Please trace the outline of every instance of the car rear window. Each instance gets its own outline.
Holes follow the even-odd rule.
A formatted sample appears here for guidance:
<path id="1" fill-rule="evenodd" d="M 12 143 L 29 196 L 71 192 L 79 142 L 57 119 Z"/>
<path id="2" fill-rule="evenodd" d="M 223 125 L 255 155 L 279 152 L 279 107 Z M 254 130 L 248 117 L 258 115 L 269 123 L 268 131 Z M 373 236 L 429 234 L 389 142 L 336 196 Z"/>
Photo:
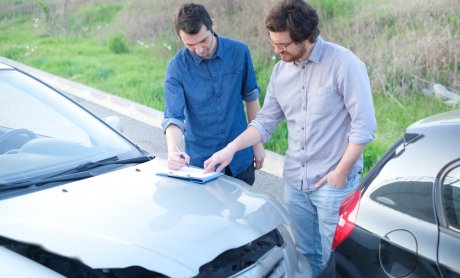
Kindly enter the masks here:
<path id="1" fill-rule="evenodd" d="M 435 223 L 435 217 L 432 202 L 432 190 L 433 182 L 414 179 L 415 180 L 396 180 L 381 186 L 370 194 L 370 198 L 377 202 L 400 212 L 414 217 L 418 219 L 432 223 Z"/>
<path id="2" fill-rule="evenodd" d="M 458 166 L 451 170 L 444 179 L 442 187 L 443 189 L 443 204 L 447 222 L 450 227 L 460 231 L 460 166 Z"/>

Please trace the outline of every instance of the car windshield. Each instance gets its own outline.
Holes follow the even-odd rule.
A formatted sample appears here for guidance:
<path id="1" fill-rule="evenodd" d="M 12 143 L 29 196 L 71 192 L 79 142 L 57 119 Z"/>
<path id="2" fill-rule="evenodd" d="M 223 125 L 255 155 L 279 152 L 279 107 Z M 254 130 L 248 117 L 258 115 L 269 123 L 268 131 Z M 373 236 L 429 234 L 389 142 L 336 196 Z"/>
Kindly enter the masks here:
<path id="1" fill-rule="evenodd" d="M 34 179 L 38 177 L 45 177 L 71 169 L 87 163 L 100 161 L 115 157 L 119 160 L 131 159 L 145 155 L 138 148 L 101 121 L 59 93 L 42 83 L 24 74 L 9 68 L 2 68 L 0 72 L 0 102 L 2 106 L 0 114 L 0 184 L 5 184 Z"/>

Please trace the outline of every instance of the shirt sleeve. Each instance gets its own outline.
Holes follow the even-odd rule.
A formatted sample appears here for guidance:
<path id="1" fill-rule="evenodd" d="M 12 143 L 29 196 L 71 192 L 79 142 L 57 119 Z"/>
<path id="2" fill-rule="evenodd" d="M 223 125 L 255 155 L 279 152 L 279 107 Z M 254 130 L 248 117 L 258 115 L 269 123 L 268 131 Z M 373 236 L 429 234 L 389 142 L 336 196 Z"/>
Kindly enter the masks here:
<path id="1" fill-rule="evenodd" d="M 244 58 L 245 56 L 244 67 L 245 71 L 245 75 L 243 78 L 244 85 L 243 83 L 242 89 L 243 99 L 248 102 L 251 101 L 257 100 L 260 94 L 260 88 L 257 83 L 256 76 L 251 57 L 249 49 L 245 46 L 244 49 L 245 53 Z"/>
<path id="2" fill-rule="evenodd" d="M 270 139 L 272 134 L 276 129 L 278 125 L 281 121 L 285 119 L 285 115 L 280 105 L 276 96 L 275 88 L 274 83 L 272 79 L 276 76 L 277 67 L 275 67 L 272 73 L 271 79 L 267 87 L 266 95 L 265 97 L 263 106 L 257 116 L 255 120 L 251 121 L 250 125 L 251 125 L 258 129 L 261 134 L 262 142 L 265 143 Z"/>
<path id="3" fill-rule="evenodd" d="M 351 119 L 351 126 L 348 134 L 348 138 L 351 143 L 358 144 L 368 144 L 375 136 L 376 127 L 377 127 L 373 103 L 369 77 L 364 63 L 355 56 L 350 53 L 342 71 L 343 75 L 342 81 L 340 84 L 345 102 L 346 107 L 349 112 Z"/>
<path id="4" fill-rule="evenodd" d="M 164 83 L 164 118 L 161 125 L 164 131 L 170 124 L 174 124 L 178 126 L 184 133 L 185 130 L 185 113 L 184 115 L 185 103 L 183 83 L 180 77 L 180 73 L 177 69 L 174 57 L 167 65 L 166 75 Z"/>

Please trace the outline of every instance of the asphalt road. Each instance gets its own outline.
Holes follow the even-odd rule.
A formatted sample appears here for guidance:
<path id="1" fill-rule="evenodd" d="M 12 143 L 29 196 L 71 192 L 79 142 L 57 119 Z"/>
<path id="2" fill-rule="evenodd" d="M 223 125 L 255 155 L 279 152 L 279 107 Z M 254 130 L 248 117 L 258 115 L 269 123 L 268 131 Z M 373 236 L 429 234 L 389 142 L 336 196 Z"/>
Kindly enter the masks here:
<path id="1" fill-rule="evenodd" d="M 141 147 L 157 157 L 165 159 L 167 158 L 166 140 L 163 131 L 157 127 L 147 124 L 143 122 L 124 115 L 90 101 L 69 94 L 70 97 L 99 117 L 104 118 L 110 116 L 116 116 L 120 118 L 123 129 L 123 134 Z M 273 195 L 278 201 L 282 202 L 283 196 L 283 183 L 282 178 L 268 173 L 267 172 L 258 170 L 256 173 L 256 178 L 253 186 L 256 188 L 261 189 Z"/>

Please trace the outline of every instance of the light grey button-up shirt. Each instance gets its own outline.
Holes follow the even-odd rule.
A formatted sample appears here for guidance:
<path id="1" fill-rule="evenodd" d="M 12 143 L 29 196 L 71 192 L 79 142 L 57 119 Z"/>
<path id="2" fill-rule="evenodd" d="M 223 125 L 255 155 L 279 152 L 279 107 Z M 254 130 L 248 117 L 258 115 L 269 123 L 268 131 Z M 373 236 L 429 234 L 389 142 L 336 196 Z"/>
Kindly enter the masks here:
<path id="1" fill-rule="evenodd" d="M 263 107 L 255 120 L 249 123 L 261 132 L 263 143 L 267 142 L 281 120 L 287 119 L 288 135 L 288 148 L 286 152 L 285 163 L 283 172 L 285 183 L 306 190 L 313 190 L 316 183 L 330 171 L 336 167 L 342 157 L 349 142 L 356 144 L 367 144 L 373 139 L 376 128 L 376 122 L 369 79 L 365 65 L 349 50 L 338 45 L 325 41 L 319 36 L 308 59 L 305 63 L 295 62 L 288 63 L 280 61 L 275 65 L 267 89 Z M 353 175 L 363 170 L 363 159 L 361 155 L 348 175 Z"/>

